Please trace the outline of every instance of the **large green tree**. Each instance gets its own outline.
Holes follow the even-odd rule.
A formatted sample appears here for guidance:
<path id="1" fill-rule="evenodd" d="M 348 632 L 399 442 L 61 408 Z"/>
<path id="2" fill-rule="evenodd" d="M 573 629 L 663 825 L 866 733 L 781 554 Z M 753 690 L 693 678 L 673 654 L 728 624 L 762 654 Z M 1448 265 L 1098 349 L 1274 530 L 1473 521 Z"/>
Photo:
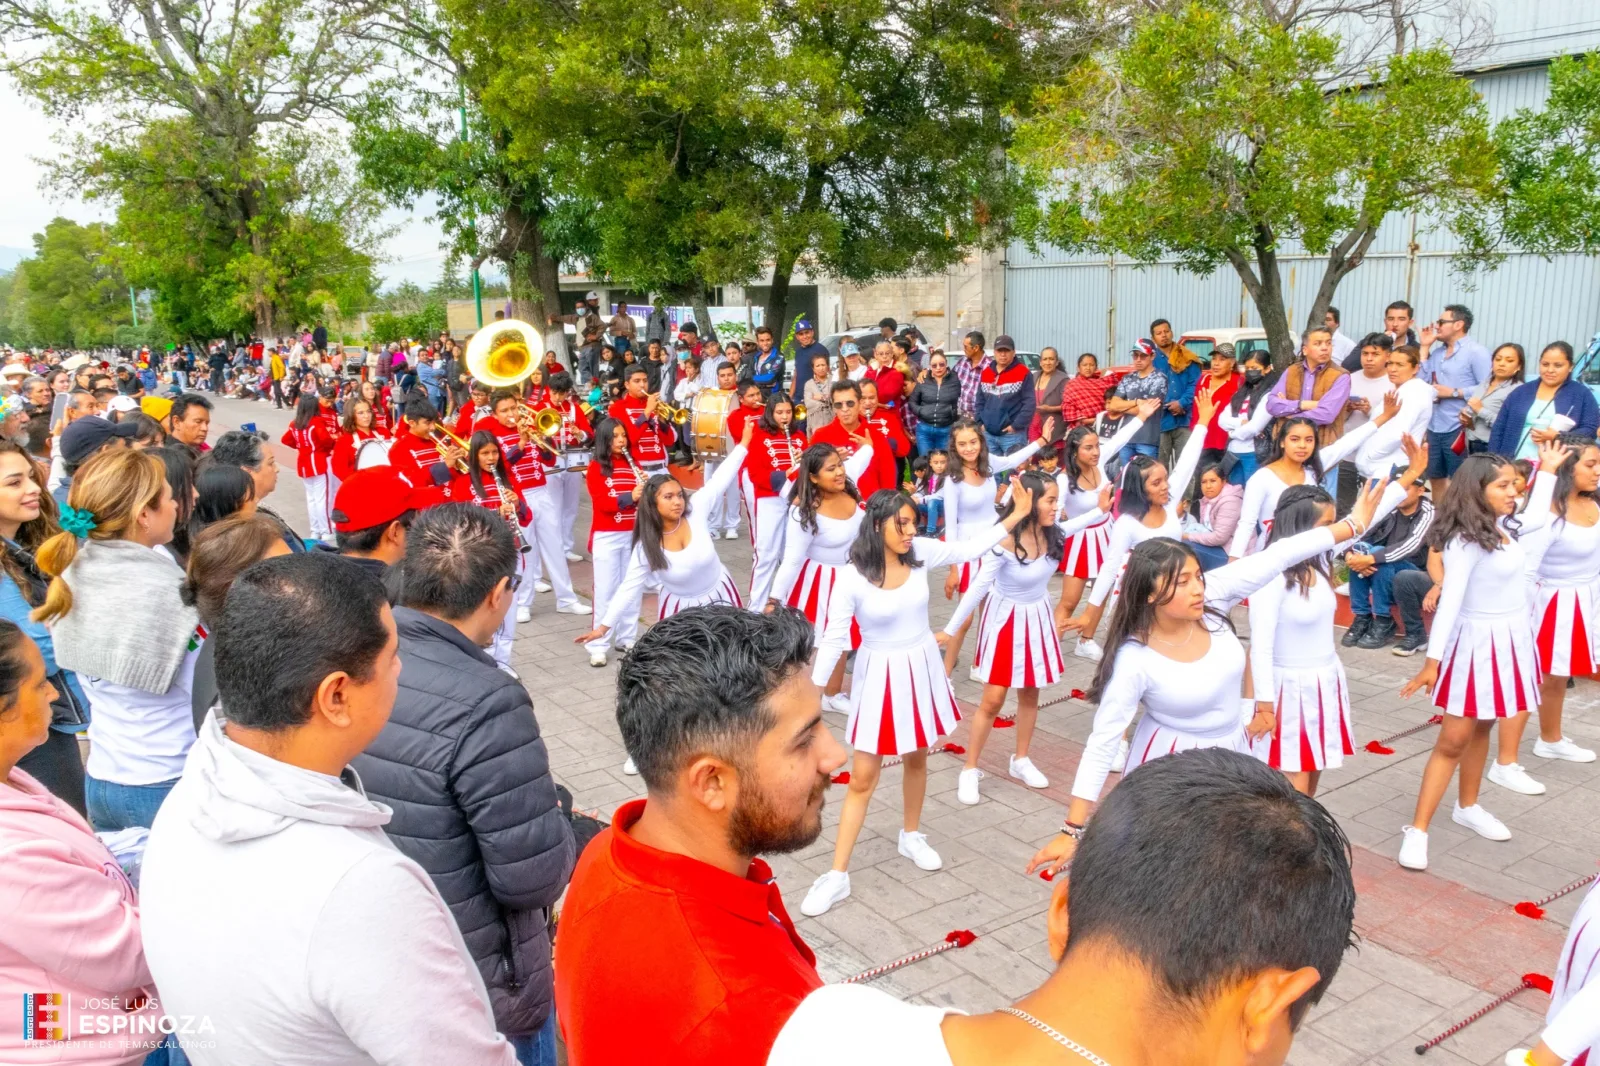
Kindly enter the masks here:
<path id="1" fill-rule="evenodd" d="M 370 284 L 371 210 L 356 198 L 330 191 L 336 164 L 331 154 L 314 152 L 307 126 L 349 105 L 351 80 L 371 69 L 380 48 L 365 39 L 382 0 L 236 0 L 137 0 L 106 6 L 87 0 L 0 0 L 1 67 L 68 130 L 65 155 L 54 166 L 58 183 L 119 204 L 119 224 L 131 252 L 125 269 L 148 279 L 170 312 L 181 306 L 184 325 L 211 330 L 247 323 L 264 335 L 289 324 L 311 293 L 333 294 Z M 172 273 L 184 259 L 193 269 Z"/>
<path id="2" fill-rule="evenodd" d="M 129 283 L 116 264 L 109 227 L 99 222 L 84 226 L 58 216 L 33 238 L 35 254 L 18 265 L 11 289 L 11 318 L 19 344 L 82 348 L 112 344 L 118 327 L 132 324 Z"/>
<path id="3" fill-rule="evenodd" d="M 1186 269 L 1204 275 L 1228 263 L 1250 293 L 1279 364 L 1294 357 L 1278 256 L 1292 242 L 1325 259 L 1307 324 L 1320 324 L 1340 282 L 1361 264 L 1386 216 L 1416 210 L 1450 223 L 1497 194 L 1499 177 L 1486 109 L 1443 47 L 1420 47 L 1400 32 L 1387 56 L 1372 56 L 1363 77 L 1354 77 L 1343 41 L 1325 28 L 1296 21 L 1301 6 L 1239 0 L 1188 3 L 1133 18 L 1130 27 L 1038 95 L 1038 110 L 1021 131 L 1018 157 L 1051 187 L 1039 233 L 1065 248 L 1125 255 L 1145 263 L 1172 256 Z"/>

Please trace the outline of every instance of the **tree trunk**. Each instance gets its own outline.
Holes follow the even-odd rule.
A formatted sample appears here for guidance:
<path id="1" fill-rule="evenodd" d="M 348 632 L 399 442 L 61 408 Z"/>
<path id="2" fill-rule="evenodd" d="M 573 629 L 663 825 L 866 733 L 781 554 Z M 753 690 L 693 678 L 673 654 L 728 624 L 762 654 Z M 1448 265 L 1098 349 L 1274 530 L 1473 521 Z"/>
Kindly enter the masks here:
<path id="1" fill-rule="evenodd" d="M 772 282 L 765 308 L 764 323 L 773 330 L 777 342 L 781 344 L 787 341 L 789 324 L 788 303 L 793 271 L 807 243 L 806 234 L 789 234 L 789 240 L 781 241 L 775 251 Z M 799 217 L 808 217 L 820 207 L 823 187 L 823 172 L 820 166 L 813 164 L 808 167 L 806 185 L 798 211 Z"/>
<path id="2" fill-rule="evenodd" d="M 507 269 L 511 287 L 512 316 L 528 322 L 543 334 L 554 335 L 560 327 L 548 324 L 548 316 L 559 313 L 559 264 L 549 252 L 540 227 L 543 216 L 543 205 L 535 198 L 513 199 L 508 203 L 504 218 L 504 235 L 496 250 Z M 547 340 L 546 347 L 555 349 L 560 357 L 565 355 L 564 344 L 554 345 Z"/>
<path id="3" fill-rule="evenodd" d="M 1275 236 L 1266 226 L 1258 226 L 1251 250 L 1254 254 L 1254 263 L 1239 249 L 1228 249 L 1225 254 L 1235 269 L 1257 309 L 1272 355 L 1274 367 L 1286 367 L 1295 357 L 1294 343 L 1287 319 L 1275 247 Z"/>
<path id="4" fill-rule="evenodd" d="M 1327 311 L 1332 305 L 1338 285 L 1361 264 L 1368 249 L 1376 236 L 1376 227 L 1366 222 L 1364 215 L 1361 223 L 1341 240 L 1330 252 L 1318 290 L 1307 319 L 1307 329 L 1323 325 Z"/>
<path id="5" fill-rule="evenodd" d="M 693 306 L 700 337 L 702 341 L 718 340 L 708 309 L 709 294 L 707 285 L 702 281 L 696 285 L 693 297 Z"/>

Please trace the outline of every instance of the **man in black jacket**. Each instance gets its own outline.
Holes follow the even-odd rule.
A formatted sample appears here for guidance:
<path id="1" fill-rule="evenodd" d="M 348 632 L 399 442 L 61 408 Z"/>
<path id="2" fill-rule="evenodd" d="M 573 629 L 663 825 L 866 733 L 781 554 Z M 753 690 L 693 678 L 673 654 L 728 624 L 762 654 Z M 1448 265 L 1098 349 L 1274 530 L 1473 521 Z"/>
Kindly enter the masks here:
<path id="1" fill-rule="evenodd" d="M 388 724 L 354 764 L 370 796 L 394 808 L 387 830 L 397 847 L 427 870 L 452 911 L 488 988 L 497 1026 L 517 1048 L 521 1061 L 555 1062 L 555 1033 L 549 911 L 563 892 L 574 867 L 576 852 L 569 821 L 560 811 L 546 751 L 527 691 L 485 651 L 513 603 L 518 545 L 497 514 L 470 504 L 448 504 L 419 513 L 407 533 L 403 598 L 394 612 L 402 662 L 398 694 Z"/>

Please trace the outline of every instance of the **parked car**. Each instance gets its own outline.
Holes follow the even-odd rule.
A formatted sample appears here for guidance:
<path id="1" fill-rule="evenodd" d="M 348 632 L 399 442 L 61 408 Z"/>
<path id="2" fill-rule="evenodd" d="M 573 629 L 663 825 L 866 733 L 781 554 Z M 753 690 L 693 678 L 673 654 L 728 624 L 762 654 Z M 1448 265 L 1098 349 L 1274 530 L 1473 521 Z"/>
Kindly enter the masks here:
<path id="1" fill-rule="evenodd" d="M 1219 328 L 1187 331 L 1181 336 L 1180 343 L 1208 362 L 1212 352 L 1219 343 L 1233 343 L 1237 360 L 1243 360 L 1250 352 L 1269 348 L 1265 330 L 1260 328 L 1223 327 Z M 1298 333 L 1290 332 L 1293 344 L 1297 351 L 1301 339 Z"/>

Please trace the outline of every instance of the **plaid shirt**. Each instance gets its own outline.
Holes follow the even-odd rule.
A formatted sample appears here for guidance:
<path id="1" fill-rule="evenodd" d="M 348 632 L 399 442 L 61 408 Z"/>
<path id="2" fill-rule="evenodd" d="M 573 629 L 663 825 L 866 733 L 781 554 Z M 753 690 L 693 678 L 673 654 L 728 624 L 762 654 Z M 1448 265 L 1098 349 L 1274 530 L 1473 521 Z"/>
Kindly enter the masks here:
<path id="1" fill-rule="evenodd" d="M 960 391 L 958 399 L 958 410 L 961 416 L 968 418 L 974 417 L 977 398 L 983 371 L 995 365 L 992 356 L 985 354 L 975 368 L 963 354 L 953 361 L 952 367 L 960 384 Z"/>

